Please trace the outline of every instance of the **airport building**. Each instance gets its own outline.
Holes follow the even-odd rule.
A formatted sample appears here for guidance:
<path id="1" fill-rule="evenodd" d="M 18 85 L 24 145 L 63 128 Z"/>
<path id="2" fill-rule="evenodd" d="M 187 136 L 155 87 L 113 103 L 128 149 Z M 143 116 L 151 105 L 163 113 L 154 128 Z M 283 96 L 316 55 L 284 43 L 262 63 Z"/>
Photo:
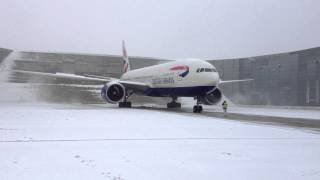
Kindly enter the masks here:
<path id="1" fill-rule="evenodd" d="M 216 66 L 223 80 L 240 79 L 252 78 L 255 81 L 240 83 L 226 84 L 221 87 L 225 95 L 236 104 L 251 105 L 311 106 L 320 106 L 320 47 L 293 52 L 237 59 L 207 60 Z M 12 68 L 23 70 L 27 70 L 47 72 L 57 72 L 81 74 L 88 74 L 102 76 L 120 77 L 122 62 L 121 56 L 62 53 L 32 52 L 13 52 L 17 54 L 14 59 L 14 64 Z M 135 69 L 166 62 L 170 60 L 141 57 L 130 57 L 132 69 Z M 38 79 L 17 73 L 12 73 L 9 81 L 21 83 L 38 81 Z M 91 95 L 89 92 L 81 91 L 80 96 L 86 96 L 84 99 L 90 102 L 102 102 L 98 96 Z M 47 87 L 44 93 L 51 93 L 64 94 L 70 97 L 67 92 L 70 91 L 73 95 L 75 91 L 69 87 L 59 87 L 60 91 L 48 91 Z M 10 52 L 10 50 L 4 49 L 0 49 L 0 63 Z M 83 83 L 59 79 L 49 83 L 59 83 L 63 82 L 74 83 Z"/>
<path id="2" fill-rule="evenodd" d="M 252 82 L 248 83 L 229 84 L 224 88 L 224 92 L 235 102 L 239 104 L 260 105 L 302 106 L 319 106 L 320 104 L 320 54 L 320 48 L 314 48 L 310 49 L 293 52 L 247 58 L 220 60 L 215 60 L 209 61 L 216 66 L 222 76 L 222 79 L 242 79 L 251 78 L 256 79 Z"/>

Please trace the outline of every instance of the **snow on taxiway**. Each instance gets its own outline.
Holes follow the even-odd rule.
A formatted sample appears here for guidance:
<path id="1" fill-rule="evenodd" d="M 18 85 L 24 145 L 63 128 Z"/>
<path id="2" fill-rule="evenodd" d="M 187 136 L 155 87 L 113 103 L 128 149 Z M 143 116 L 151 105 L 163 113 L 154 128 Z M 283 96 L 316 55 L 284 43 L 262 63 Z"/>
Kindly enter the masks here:
<path id="1" fill-rule="evenodd" d="M 34 180 L 69 179 L 79 180 L 84 179 L 186 179 L 192 180 L 197 179 L 260 179 L 320 179 L 320 135 L 312 132 L 303 131 L 282 127 L 258 125 L 225 120 L 201 116 L 190 113 L 180 114 L 150 110 L 130 109 L 120 109 L 110 106 L 50 105 L 32 105 L 0 104 L 0 179 L 30 179 Z"/>

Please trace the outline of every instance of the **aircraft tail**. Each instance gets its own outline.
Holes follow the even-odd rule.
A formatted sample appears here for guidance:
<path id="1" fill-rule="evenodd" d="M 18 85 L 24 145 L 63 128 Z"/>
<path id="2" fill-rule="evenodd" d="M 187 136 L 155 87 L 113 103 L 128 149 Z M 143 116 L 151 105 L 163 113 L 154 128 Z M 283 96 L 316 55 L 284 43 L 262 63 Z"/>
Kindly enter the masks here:
<path id="1" fill-rule="evenodd" d="M 123 61 L 123 65 L 122 72 L 125 73 L 129 71 L 130 71 L 130 64 L 126 49 L 125 45 L 125 41 L 123 39 L 122 43 L 122 47 Z"/>

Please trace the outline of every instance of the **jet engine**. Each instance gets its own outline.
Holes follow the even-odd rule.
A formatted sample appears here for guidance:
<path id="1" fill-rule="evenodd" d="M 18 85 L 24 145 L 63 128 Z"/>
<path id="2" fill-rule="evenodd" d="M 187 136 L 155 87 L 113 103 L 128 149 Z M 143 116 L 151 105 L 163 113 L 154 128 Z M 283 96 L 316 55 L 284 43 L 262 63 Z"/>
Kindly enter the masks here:
<path id="1" fill-rule="evenodd" d="M 220 89 L 216 88 L 214 89 L 212 90 L 214 91 L 209 92 L 207 95 L 200 97 L 200 100 L 203 104 L 208 105 L 213 105 L 218 103 L 222 98 L 222 93 Z"/>
<path id="2" fill-rule="evenodd" d="M 101 90 L 101 94 L 102 98 L 108 102 L 109 103 L 114 104 L 120 102 L 125 96 L 125 87 L 121 84 L 120 83 L 115 81 L 112 81 L 108 83 L 104 85 L 104 86 Z"/>

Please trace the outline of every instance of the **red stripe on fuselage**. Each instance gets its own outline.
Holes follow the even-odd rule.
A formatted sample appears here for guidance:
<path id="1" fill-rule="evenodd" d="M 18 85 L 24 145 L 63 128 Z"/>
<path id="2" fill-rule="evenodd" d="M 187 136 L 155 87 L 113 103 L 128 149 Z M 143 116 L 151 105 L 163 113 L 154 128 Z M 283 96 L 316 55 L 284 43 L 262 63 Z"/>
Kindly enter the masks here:
<path id="1" fill-rule="evenodd" d="M 187 66 L 176 66 L 172 68 L 169 69 L 173 71 L 178 70 L 187 70 L 190 68 Z"/>

